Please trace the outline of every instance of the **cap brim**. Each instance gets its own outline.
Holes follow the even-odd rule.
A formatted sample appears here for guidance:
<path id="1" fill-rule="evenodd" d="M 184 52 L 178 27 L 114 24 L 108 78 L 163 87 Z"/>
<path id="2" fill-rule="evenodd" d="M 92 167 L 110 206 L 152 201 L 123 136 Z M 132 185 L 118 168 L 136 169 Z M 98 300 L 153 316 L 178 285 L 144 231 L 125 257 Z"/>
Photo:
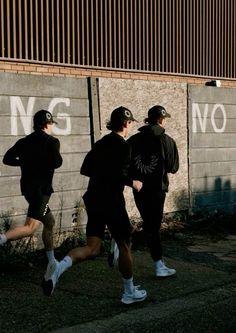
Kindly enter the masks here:
<path id="1" fill-rule="evenodd" d="M 165 117 L 170 118 L 171 118 L 171 115 L 170 114 L 166 112 L 166 113 Z"/>

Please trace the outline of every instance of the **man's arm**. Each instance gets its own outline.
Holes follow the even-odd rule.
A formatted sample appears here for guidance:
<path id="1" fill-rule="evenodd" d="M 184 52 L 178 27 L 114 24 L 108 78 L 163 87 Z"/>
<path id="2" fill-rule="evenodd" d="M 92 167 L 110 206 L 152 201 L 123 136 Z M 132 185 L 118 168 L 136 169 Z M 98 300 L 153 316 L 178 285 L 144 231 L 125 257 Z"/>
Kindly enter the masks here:
<path id="1" fill-rule="evenodd" d="M 20 166 L 19 155 L 19 144 L 17 143 L 9 149 L 5 154 L 3 158 L 3 163 L 10 166 Z"/>
<path id="2" fill-rule="evenodd" d="M 90 150 L 86 155 L 82 164 L 80 171 L 81 174 L 87 176 L 87 177 L 91 177 L 92 175 L 92 169 L 94 165 L 93 156 L 93 150 Z"/>
<path id="3" fill-rule="evenodd" d="M 165 135 L 162 141 L 163 154 L 164 156 L 165 169 L 167 173 L 171 173 L 173 174 L 177 172 L 179 168 L 179 156 L 177 146 L 175 142 L 172 138 L 167 135 Z"/>
<path id="4" fill-rule="evenodd" d="M 57 138 L 53 138 L 52 142 L 51 143 L 51 153 L 50 151 L 51 157 L 51 162 L 54 169 L 59 168 L 62 164 L 63 160 L 61 155 L 60 152 L 60 142 Z"/>

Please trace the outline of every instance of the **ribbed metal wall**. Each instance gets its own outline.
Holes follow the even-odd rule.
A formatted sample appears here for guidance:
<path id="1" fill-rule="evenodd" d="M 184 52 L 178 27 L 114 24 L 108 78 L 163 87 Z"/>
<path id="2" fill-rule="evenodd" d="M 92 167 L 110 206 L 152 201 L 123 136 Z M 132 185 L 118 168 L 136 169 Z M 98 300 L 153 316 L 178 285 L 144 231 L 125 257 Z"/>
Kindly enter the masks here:
<path id="1" fill-rule="evenodd" d="M 83 66 L 170 73 L 232 78 L 236 78 L 236 53 L 235 49 L 236 41 L 236 0 L 230 0 L 0 0 L 0 59 L 25 60 L 35 62 L 63 64 Z"/>

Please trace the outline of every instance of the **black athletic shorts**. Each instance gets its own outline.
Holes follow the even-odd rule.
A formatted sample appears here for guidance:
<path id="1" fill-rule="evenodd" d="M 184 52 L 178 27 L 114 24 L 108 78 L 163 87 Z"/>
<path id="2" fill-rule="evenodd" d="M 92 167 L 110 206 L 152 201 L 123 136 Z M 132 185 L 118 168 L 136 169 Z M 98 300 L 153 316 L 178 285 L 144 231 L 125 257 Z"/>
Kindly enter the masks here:
<path id="1" fill-rule="evenodd" d="M 49 205 L 48 204 L 50 197 L 49 195 L 41 194 L 43 193 L 36 191 L 38 192 L 34 192 L 25 194 L 24 195 L 25 198 L 29 204 L 27 215 L 27 216 L 40 221 L 43 222 L 44 220 L 45 215 L 49 213 L 50 211 Z"/>
<path id="2" fill-rule="evenodd" d="M 125 206 L 125 201 L 121 200 L 113 205 L 113 207 L 109 207 L 109 205 L 96 205 L 94 201 L 86 200 L 86 194 L 83 198 L 84 200 L 88 218 L 86 229 L 86 235 L 89 237 L 99 237 L 100 239 L 104 239 L 104 232 L 107 225 L 112 237 L 116 240 L 129 240 L 131 235 L 132 230 L 132 226 L 129 219 Z"/>

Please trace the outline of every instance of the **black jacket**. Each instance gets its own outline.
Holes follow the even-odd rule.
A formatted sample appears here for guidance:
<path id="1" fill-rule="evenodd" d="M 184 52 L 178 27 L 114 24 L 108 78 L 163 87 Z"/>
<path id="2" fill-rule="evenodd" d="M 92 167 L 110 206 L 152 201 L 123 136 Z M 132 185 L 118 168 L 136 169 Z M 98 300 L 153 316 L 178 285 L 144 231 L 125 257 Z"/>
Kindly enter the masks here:
<path id="1" fill-rule="evenodd" d="M 123 191 L 125 185 L 132 186 L 132 179 L 128 175 L 128 171 L 130 163 L 131 154 L 130 147 L 124 139 L 119 135 L 113 132 L 106 135 L 101 139 L 97 141 L 93 147 L 88 153 L 85 158 L 80 171 L 84 175 L 90 177 L 90 182 L 99 184 L 109 185 L 113 188 L 119 189 Z"/>
<path id="2" fill-rule="evenodd" d="M 119 135 L 113 132 L 111 132 L 96 142 L 92 149 L 87 153 L 80 170 L 81 174 L 90 177 L 87 191 L 83 197 L 87 208 L 92 207 L 94 211 L 104 210 L 115 211 L 118 206 L 124 206 L 123 190 L 125 185 L 132 186 L 132 180 L 128 175 L 128 171 L 131 157 L 129 144 Z"/>
<path id="3" fill-rule="evenodd" d="M 60 144 L 59 140 L 41 130 L 38 130 L 23 138 L 18 140 L 6 153 L 3 159 L 4 164 L 12 166 L 20 166 L 21 170 L 21 191 L 23 195 L 35 192 L 39 190 L 42 194 L 49 195 L 53 192 L 52 184 L 52 180 L 55 168 L 59 168 L 62 164 L 62 158 L 60 154 Z"/>
<path id="4" fill-rule="evenodd" d="M 159 190 L 168 191 L 169 182 L 168 173 L 176 173 L 179 168 L 179 159 L 178 150 L 175 141 L 165 133 L 165 129 L 158 125 L 146 125 L 139 128 L 139 133 L 135 134 L 128 139 L 128 143 L 131 145 L 132 151 L 130 174 L 133 179 L 137 179 L 143 182 L 145 187 L 155 188 Z"/>

